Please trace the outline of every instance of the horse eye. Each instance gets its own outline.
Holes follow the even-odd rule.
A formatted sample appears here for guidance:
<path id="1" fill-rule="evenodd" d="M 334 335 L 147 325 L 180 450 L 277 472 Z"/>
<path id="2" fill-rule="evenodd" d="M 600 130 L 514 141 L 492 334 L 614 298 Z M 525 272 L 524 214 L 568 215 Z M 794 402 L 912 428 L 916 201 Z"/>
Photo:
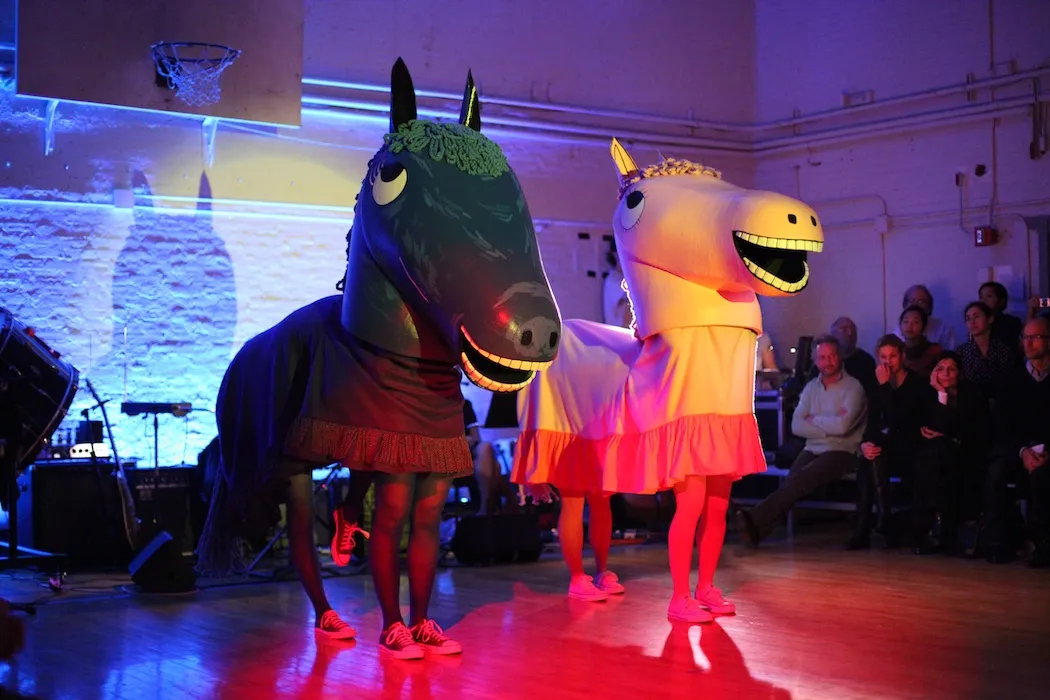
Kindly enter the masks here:
<path id="1" fill-rule="evenodd" d="M 380 173 L 380 177 L 383 182 L 393 182 L 405 169 L 403 165 L 399 163 L 392 163 L 381 166 Z"/>
<path id="2" fill-rule="evenodd" d="M 407 171 L 401 163 L 389 163 L 380 167 L 379 178 L 372 183 L 372 195 L 375 202 L 380 206 L 384 206 L 394 201 L 404 190 L 407 184 Z"/>
<path id="3" fill-rule="evenodd" d="M 640 218 L 644 209 L 645 199 L 644 194 L 639 190 L 635 190 L 628 194 L 624 202 L 626 206 L 621 210 L 620 219 L 621 226 L 624 230 L 628 230 L 632 228 L 636 225 Z"/>

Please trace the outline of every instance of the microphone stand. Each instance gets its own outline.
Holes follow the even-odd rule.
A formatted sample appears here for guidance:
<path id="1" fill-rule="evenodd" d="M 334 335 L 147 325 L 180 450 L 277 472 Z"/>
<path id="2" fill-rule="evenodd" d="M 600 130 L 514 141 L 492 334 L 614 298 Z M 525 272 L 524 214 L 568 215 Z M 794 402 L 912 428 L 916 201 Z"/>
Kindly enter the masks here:
<path id="1" fill-rule="evenodd" d="M 107 412 L 104 404 L 108 401 L 102 401 L 89 379 L 85 378 L 85 384 L 101 411 L 117 473 L 118 491 L 121 496 L 124 513 L 125 534 L 132 549 L 137 550 L 139 530 L 141 524 L 136 515 L 134 501 L 124 472 L 123 465 L 119 458 Z M 94 446 L 91 451 L 94 457 Z"/>

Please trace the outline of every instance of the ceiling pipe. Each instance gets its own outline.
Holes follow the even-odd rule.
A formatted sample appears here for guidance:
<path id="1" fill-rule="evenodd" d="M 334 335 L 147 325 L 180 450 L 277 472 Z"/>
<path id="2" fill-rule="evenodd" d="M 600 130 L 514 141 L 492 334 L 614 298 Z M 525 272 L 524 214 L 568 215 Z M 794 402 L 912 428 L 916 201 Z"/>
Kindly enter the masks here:
<path id="1" fill-rule="evenodd" d="M 878 120 L 846 127 L 835 127 L 799 136 L 766 139 L 755 143 L 751 152 L 769 154 L 804 146 L 819 144 L 826 145 L 839 141 L 883 134 L 933 124 L 958 124 L 976 120 L 984 120 L 991 116 L 1027 107 L 1038 107 L 1039 101 L 1047 100 L 1050 96 L 1043 94 L 1034 102 L 1032 95 L 967 106 L 938 110 L 902 117 Z"/>
<path id="2" fill-rule="evenodd" d="M 910 93 L 858 105 L 819 111 L 786 119 L 752 123 L 738 123 L 691 119 L 607 109 L 582 107 L 555 103 L 546 103 L 487 96 L 481 98 L 485 104 L 516 108 L 614 119 L 735 133 L 750 133 L 797 126 L 825 119 L 851 115 L 888 107 L 899 106 L 922 100 L 1003 87 L 1050 74 L 1050 66 L 1043 66 L 1007 75 Z M 362 92 L 389 93 L 388 86 L 354 82 L 303 77 L 303 86 L 322 87 Z M 463 96 L 436 91 L 418 90 L 416 96 L 421 97 L 461 102 Z"/>
<path id="3" fill-rule="evenodd" d="M 487 114 L 483 119 L 485 124 L 537 132 L 589 137 L 607 145 L 609 138 L 613 135 L 626 142 L 657 145 L 675 145 L 702 150 L 748 154 L 752 152 L 751 143 L 721 139 L 707 139 L 698 137 L 680 136 L 593 127 L 578 126 L 534 119 L 521 119 Z M 327 107 L 368 112 L 386 112 L 389 108 L 386 104 L 336 99 L 305 94 L 302 98 L 302 105 L 312 107 Z M 421 108 L 417 111 L 420 116 L 437 117 L 457 116 L 451 112 Z"/>
<path id="4" fill-rule="evenodd" d="M 954 124 L 983 119 L 1018 109 L 1036 106 L 1050 96 L 1042 94 L 1036 96 L 1030 95 L 950 108 L 895 118 L 874 120 L 855 125 L 829 128 L 802 135 L 767 139 L 750 143 L 728 140 L 668 135 L 554 123 L 543 121 L 490 116 L 485 119 L 486 123 L 524 132 L 543 133 L 572 137 L 599 144 L 606 144 L 613 130 L 617 137 L 636 144 L 673 145 L 700 150 L 746 154 L 771 154 L 790 150 L 800 147 L 866 137 L 934 124 Z M 385 104 L 303 95 L 303 104 L 312 107 L 325 107 L 333 109 L 381 113 L 389 109 Z M 440 110 L 419 109 L 420 116 L 447 117 L 453 113 Z"/>

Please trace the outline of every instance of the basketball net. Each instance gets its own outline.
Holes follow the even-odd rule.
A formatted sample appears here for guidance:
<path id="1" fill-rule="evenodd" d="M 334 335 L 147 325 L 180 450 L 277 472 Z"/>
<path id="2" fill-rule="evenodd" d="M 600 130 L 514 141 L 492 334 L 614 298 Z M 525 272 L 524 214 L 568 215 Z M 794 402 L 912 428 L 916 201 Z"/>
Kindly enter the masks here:
<path id="1" fill-rule="evenodd" d="M 167 80 L 168 87 L 174 90 L 177 98 L 184 103 L 191 106 L 203 106 L 217 103 L 221 98 L 220 76 L 241 54 L 240 50 L 221 45 L 194 43 L 179 43 L 164 42 L 153 45 L 152 50 L 157 72 Z"/>

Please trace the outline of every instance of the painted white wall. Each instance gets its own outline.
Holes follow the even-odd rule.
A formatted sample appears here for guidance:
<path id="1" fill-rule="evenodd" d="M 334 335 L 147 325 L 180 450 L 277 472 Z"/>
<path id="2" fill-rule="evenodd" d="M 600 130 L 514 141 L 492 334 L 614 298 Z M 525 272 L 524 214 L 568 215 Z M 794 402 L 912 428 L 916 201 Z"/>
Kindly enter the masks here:
<path id="1" fill-rule="evenodd" d="M 189 401 L 202 410 L 184 420 L 161 417 L 160 463 L 191 461 L 214 434 L 213 400 L 228 362 L 243 342 L 299 307 L 332 292 L 345 267 L 345 235 L 367 162 L 381 143 L 385 115 L 370 119 L 306 110 L 302 130 L 221 124 L 216 135 L 213 165 L 207 164 L 199 119 L 60 103 L 54 125 L 54 151 L 44 155 L 46 100 L 14 97 L 9 81 L 0 90 L 0 303 L 64 355 L 108 399 L 121 454 L 152 464 L 152 421 L 121 416 L 115 402 L 128 398 L 133 401 Z M 614 21 L 601 25 L 591 3 L 574 10 L 557 3 L 470 2 L 458 10 L 467 20 L 438 11 L 432 2 L 307 2 L 305 75 L 385 85 L 395 56 L 406 57 L 417 89 L 460 93 L 468 66 L 486 95 L 685 116 L 691 108 L 704 118 L 746 120 L 753 109 L 751 5 L 709 0 L 681 14 L 675 7 L 638 13 L 628 6 L 600 15 Z M 600 318 L 601 271 L 617 179 L 607 146 L 613 126 L 589 137 L 485 130 L 503 146 L 524 187 L 538 230 L 546 268 L 565 317 Z M 712 70 L 718 61 L 701 53 L 667 71 L 668 62 L 693 38 L 719 45 L 734 70 Z M 751 181 L 754 166 L 748 156 L 722 155 L 714 164 L 742 183 Z M 571 125 L 583 117 L 516 107 L 511 111 L 533 124 L 545 119 Z M 135 209 L 114 206 L 132 187 L 139 193 Z M 637 146 L 638 160 L 657 160 L 655 146 Z M 486 392 L 471 392 L 480 416 L 488 409 Z M 197 197 L 219 199 L 208 211 L 197 211 Z M 696 148 L 681 148 L 678 155 L 712 160 Z M 73 411 L 91 404 L 87 391 L 79 392 Z M 421 106 L 456 108 L 456 104 L 420 99 Z M 387 95 L 371 94 L 380 107 Z M 5 17 L 14 4 L 0 4 Z M 499 110 L 485 107 L 483 119 Z"/>
<path id="2" fill-rule="evenodd" d="M 824 254 L 812 257 L 812 284 L 800 297 L 771 301 L 765 306 L 767 325 L 783 347 L 802 334 L 822 333 L 839 314 L 857 320 L 862 347 L 871 348 L 881 333 L 895 329 L 905 288 L 915 283 L 927 283 L 935 297 L 935 315 L 954 326 L 957 339 L 966 339 L 962 311 L 995 267 L 1011 293 L 1013 311 L 1021 316 L 1038 261 L 1029 254 L 1029 234 L 1021 216 L 1050 212 L 1050 155 L 1031 161 L 1032 109 L 1026 105 L 987 116 L 964 117 L 964 112 L 990 100 L 991 92 L 981 91 L 969 102 L 965 93 L 921 98 L 896 107 L 842 115 L 843 94 L 872 90 L 876 101 L 927 91 L 1049 65 L 1050 3 L 973 0 L 921 3 L 894 0 L 872 3 L 815 0 L 804 5 L 783 0 L 759 0 L 756 4 L 756 115 L 763 124 L 837 108 L 840 113 L 802 126 L 796 145 L 757 154 L 756 186 L 803 198 L 820 212 L 828 237 Z M 988 248 L 974 248 L 972 227 L 990 223 L 1001 229 L 1001 243 Z M 919 127 L 894 126 L 889 120 L 944 110 L 946 121 Z M 871 120 L 866 133 L 829 140 L 820 132 Z M 1034 87 L 1031 81 L 996 89 L 996 99 L 1030 96 Z M 964 214 L 960 223 L 956 169 L 966 171 L 962 184 Z M 983 178 L 972 175 L 978 163 L 990 169 Z M 786 133 L 770 129 L 762 135 L 770 140 Z"/>

